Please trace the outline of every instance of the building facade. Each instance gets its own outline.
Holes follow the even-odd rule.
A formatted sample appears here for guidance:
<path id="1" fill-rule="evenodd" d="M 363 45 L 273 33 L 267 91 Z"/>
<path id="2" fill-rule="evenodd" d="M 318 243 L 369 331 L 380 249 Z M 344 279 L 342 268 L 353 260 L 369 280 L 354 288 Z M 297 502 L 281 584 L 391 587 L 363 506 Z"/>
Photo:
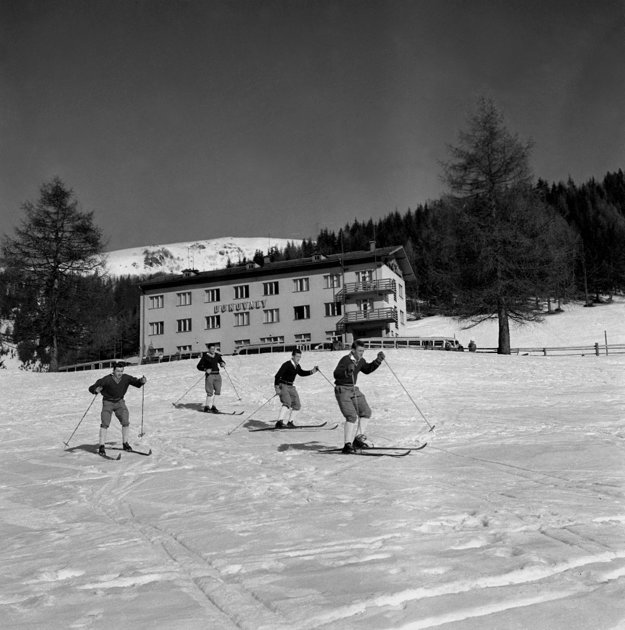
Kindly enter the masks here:
<path id="1" fill-rule="evenodd" d="M 402 336 L 406 323 L 406 287 L 416 280 L 403 247 L 376 248 L 373 244 L 369 250 L 329 256 L 318 255 L 308 258 L 235 267 L 207 272 L 187 270 L 181 275 L 152 279 L 141 284 L 141 357 L 205 352 L 208 344 L 215 343 L 223 354 L 231 354 L 247 347 L 274 344 L 299 346 L 306 349 L 337 340 L 348 342 L 357 337 Z"/>

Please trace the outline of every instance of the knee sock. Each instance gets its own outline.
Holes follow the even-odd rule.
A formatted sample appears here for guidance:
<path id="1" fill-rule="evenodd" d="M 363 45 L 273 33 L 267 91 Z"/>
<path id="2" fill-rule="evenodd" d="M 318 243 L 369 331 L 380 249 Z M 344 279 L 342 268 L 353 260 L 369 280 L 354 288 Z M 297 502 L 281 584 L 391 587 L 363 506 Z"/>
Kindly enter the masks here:
<path id="1" fill-rule="evenodd" d="M 368 418 L 361 417 L 358 422 L 357 425 L 356 434 L 359 435 L 366 435 L 366 428 L 368 424 Z"/>
<path id="2" fill-rule="evenodd" d="M 122 441 L 123 443 L 127 443 L 129 438 L 129 433 L 130 427 L 128 426 L 122 426 Z"/>
<path id="3" fill-rule="evenodd" d="M 280 421 L 284 421 L 289 413 L 290 409 L 287 407 L 283 405 L 280 410 L 279 415 L 279 419 Z"/>
<path id="4" fill-rule="evenodd" d="M 292 409 L 291 408 L 288 419 L 289 422 L 293 422 L 294 419 L 297 414 L 297 411 Z"/>
<path id="5" fill-rule="evenodd" d="M 344 443 L 352 443 L 354 439 L 356 432 L 356 423 L 354 422 L 346 421 L 344 427 Z"/>
<path id="6" fill-rule="evenodd" d="M 101 445 L 105 445 L 107 433 L 107 429 L 102 427 L 100 427 L 99 438 L 99 444 Z"/>
<path id="7" fill-rule="evenodd" d="M 210 408 L 213 406 L 214 406 L 215 395 L 214 394 L 212 395 L 207 395 L 206 398 L 206 406 Z"/>

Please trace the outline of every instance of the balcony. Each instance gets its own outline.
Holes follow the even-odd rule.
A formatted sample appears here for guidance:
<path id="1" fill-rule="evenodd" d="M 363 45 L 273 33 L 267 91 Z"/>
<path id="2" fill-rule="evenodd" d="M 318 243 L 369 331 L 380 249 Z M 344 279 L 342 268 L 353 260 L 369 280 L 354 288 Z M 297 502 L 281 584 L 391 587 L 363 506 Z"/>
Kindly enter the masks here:
<path id="1" fill-rule="evenodd" d="M 372 297 L 383 297 L 389 294 L 395 295 L 396 289 L 396 281 L 392 279 L 388 278 L 386 279 L 374 280 L 350 283 L 345 283 L 342 289 L 336 293 L 335 300 L 345 302 L 351 299 L 360 299 Z"/>
<path id="2" fill-rule="evenodd" d="M 397 323 L 398 317 L 396 308 L 391 307 L 387 308 L 374 309 L 363 311 L 350 311 L 345 313 L 343 318 L 337 322 L 336 327 L 337 333 L 342 334 L 360 328 L 365 328 L 378 325 L 381 327 L 389 323 Z"/>

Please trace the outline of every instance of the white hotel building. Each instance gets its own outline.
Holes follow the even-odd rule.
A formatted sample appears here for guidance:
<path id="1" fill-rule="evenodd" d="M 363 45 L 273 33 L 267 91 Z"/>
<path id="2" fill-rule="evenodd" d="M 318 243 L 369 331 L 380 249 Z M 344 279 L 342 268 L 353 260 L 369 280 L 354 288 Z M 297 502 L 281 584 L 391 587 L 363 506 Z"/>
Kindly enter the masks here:
<path id="1" fill-rule="evenodd" d="M 225 354 L 232 354 L 247 346 L 248 352 L 260 345 L 298 346 L 307 349 L 336 340 L 348 343 L 356 338 L 404 336 L 406 317 L 406 286 L 417 281 L 403 247 L 376 248 L 373 242 L 369 250 L 332 255 L 315 255 L 309 258 L 234 267 L 206 272 L 186 271 L 181 275 L 157 278 L 141 283 L 140 323 L 141 331 L 141 357 L 197 354 L 205 351 L 209 343 L 213 343 Z"/>

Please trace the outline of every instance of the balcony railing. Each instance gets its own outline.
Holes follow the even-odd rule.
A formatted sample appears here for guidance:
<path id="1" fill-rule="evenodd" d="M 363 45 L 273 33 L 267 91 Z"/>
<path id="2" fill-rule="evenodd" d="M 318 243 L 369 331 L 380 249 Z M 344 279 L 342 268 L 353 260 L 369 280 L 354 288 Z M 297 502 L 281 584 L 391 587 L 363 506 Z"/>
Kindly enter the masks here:
<path id="1" fill-rule="evenodd" d="M 349 298 L 357 298 L 376 295 L 381 296 L 389 294 L 395 294 L 396 288 L 396 281 L 389 278 L 387 279 L 374 280 L 350 283 L 345 283 L 342 289 L 338 291 L 335 297 L 336 301 L 344 301 Z"/>
<path id="2" fill-rule="evenodd" d="M 372 324 L 376 323 L 380 324 L 398 321 L 397 308 L 390 307 L 388 308 L 373 309 L 364 311 L 350 311 L 345 313 L 343 318 L 337 322 L 337 333 L 342 334 L 350 328 L 355 328 L 362 324 Z"/>

